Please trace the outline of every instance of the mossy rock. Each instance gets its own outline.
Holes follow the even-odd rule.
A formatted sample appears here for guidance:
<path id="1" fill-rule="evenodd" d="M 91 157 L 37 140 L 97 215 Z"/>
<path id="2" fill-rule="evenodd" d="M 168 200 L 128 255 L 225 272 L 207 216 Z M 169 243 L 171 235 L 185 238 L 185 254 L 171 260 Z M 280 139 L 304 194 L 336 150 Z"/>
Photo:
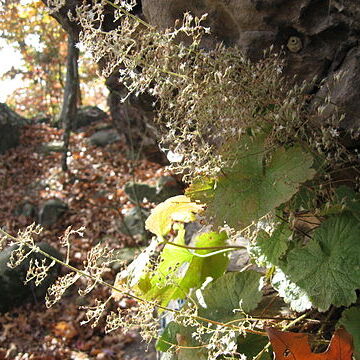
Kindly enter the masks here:
<path id="1" fill-rule="evenodd" d="M 135 204 L 143 202 L 146 200 L 150 202 L 157 203 L 162 202 L 171 197 L 182 194 L 183 190 L 181 186 L 174 177 L 170 176 L 162 176 L 157 179 L 156 186 L 152 186 L 144 183 L 129 182 L 125 184 L 124 191 L 128 196 L 131 202 Z"/>
<path id="2" fill-rule="evenodd" d="M 35 253 L 35 252 L 29 255 L 20 265 L 15 268 L 8 267 L 8 263 L 12 252 L 19 246 L 14 245 L 3 250 L 0 254 L 0 312 L 5 312 L 14 307 L 19 306 L 25 303 L 38 300 L 43 299 L 46 293 L 47 289 L 55 280 L 59 270 L 59 266 L 57 265 L 53 266 L 49 272 L 48 275 L 40 285 L 36 287 L 33 283 L 24 284 L 28 267 L 31 259 L 42 261 L 45 256 Z M 40 249 L 57 258 L 62 260 L 62 256 L 55 248 L 44 242 L 38 244 Z M 47 264 L 49 264 L 51 260 L 46 260 Z"/>
<path id="3" fill-rule="evenodd" d="M 125 215 L 122 223 L 120 224 L 119 229 L 123 234 L 134 236 L 137 235 L 146 236 L 146 231 L 144 227 L 144 223 L 146 219 L 150 213 L 148 210 L 138 207 L 134 207 L 128 211 Z"/>

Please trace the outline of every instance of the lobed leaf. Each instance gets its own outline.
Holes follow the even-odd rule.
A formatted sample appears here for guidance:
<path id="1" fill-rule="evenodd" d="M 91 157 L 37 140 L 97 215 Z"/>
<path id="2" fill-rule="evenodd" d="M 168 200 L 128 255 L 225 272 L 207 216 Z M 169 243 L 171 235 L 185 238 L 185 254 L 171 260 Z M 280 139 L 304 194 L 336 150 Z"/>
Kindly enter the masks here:
<path id="1" fill-rule="evenodd" d="M 186 193 L 190 198 L 204 202 L 207 206 L 206 214 L 215 221 L 215 225 L 222 226 L 226 223 L 233 228 L 240 229 L 244 228 L 276 208 L 283 203 L 287 201 L 298 191 L 300 184 L 312 178 L 316 172 L 311 168 L 313 161 L 311 154 L 303 150 L 301 146 L 296 145 L 288 149 L 281 147 L 274 151 L 270 160 L 266 159 L 265 137 L 262 133 L 253 139 L 247 137 L 235 153 L 233 167 L 229 169 L 223 169 L 223 174 L 214 179 L 203 179 L 190 186 Z"/>
<path id="2" fill-rule="evenodd" d="M 312 304 L 310 300 L 305 291 L 298 286 L 294 283 L 279 269 L 277 269 L 271 281 L 271 283 L 274 288 L 279 294 L 280 298 L 281 296 L 285 302 L 289 304 L 291 309 L 298 312 L 302 312 L 311 308 Z"/>
<path id="3" fill-rule="evenodd" d="M 212 320 L 223 322 L 231 321 L 244 316 L 234 313 L 234 309 L 241 309 L 247 313 L 255 309 L 262 298 L 261 288 L 262 284 L 261 280 L 262 276 L 260 273 L 252 270 L 241 272 L 228 273 L 224 275 L 208 285 L 200 294 L 198 292 L 199 304 L 199 315 Z"/>
<path id="4" fill-rule="evenodd" d="M 139 286 L 147 299 L 159 299 L 162 305 L 167 305 L 171 299 L 185 299 L 191 288 L 197 288 L 201 286 L 205 280 L 209 277 L 216 279 L 224 273 L 227 267 L 228 261 L 228 257 L 226 253 L 221 253 L 206 257 L 199 257 L 195 254 L 205 255 L 214 252 L 214 250 L 197 250 L 191 251 L 185 248 L 176 247 L 168 243 L 162 251 L 159 264 L 150 278 L 148 275 L 140 281 Z M 200 234 L 195 240 L 195 247 L 202 247 L 224 246 L 226 242 L 227 236 L 225 232 L 218 233 L 214 232 Z M 178 244 L 185 245 L 184 237 L 185 231 L 182 225 L 174 242 Z"/>
<path id="5" fill-rule="evenodd" d="M 356 360 L 360 360 L 360 307 L 354 306 L 348 309 L 343 312 L 338 324 L 344 326 L 347 331 L 352 335 L 354 348 L 354 356 Z"/>
<path id="6" fill-rule="evenodd" d="M 173 221 L 186 222 L 190 222 L 195 220 L 195 214 L 203 210 L 203 206 L 191 201 L 187 196 L 182 195 L 178 195 L 170 198 L 156 206 L 152 211 L 145 223 L 145 228 L 161 238 L 169 233 L 172 227 Z"/>
<path id="7" fill-rule="evenodd" d="M 288 248 L 289 238 L 291 236 L 292 232 L 286 223 L 280 223 L 276 228 L 270 236 L 265 230 L 260 230 L 257 237 L 255 246 L 252 247 L 252 252 L 257 255 L 257 261 L 263 262 L 264 261 L 273 265 L 278 265 L 280 259 L 286 252 Z"/>
<path id="8" fill-rule="evenodd" d="M 305 291 L 311 302 L 321 311 L 326 311 L 331 305 L 340 306 L 348 306 L 357 300 L 355 290 L 360 288 L 360 223 L 348 211 L 338 216 L 331 217 L 315 230 L 312 238 L 306 246 L 302 248 L 296 248 L 288 253 L 287 260 L 287 264 L 283 264 L 281 267 L 285 274 L 300 288 Z"/>

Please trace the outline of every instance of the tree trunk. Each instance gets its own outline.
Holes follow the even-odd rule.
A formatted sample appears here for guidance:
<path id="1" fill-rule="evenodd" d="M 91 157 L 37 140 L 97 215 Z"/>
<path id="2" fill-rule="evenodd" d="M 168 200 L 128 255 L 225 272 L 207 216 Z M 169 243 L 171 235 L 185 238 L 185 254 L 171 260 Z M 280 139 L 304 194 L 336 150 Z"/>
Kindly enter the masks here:
<path id="1" fill-rule="evenodd" d="M 79 78 L 78 67 L 79 49 L 75 46 L 78 41 L 78 36 L 73 32 L 68 32 L 68 42 L 67 65 L 66 80 L 64 92 L 64 98 L 60 118 L 61 123 L 64 130 L 63 140 L 64 142 L 64 150 L 61 163 L 63 171 L 67 171 L 67 158 L 71 131 L 73 120 L 75 119 L 77 111 L 77 106 L 79 91 Z"/>

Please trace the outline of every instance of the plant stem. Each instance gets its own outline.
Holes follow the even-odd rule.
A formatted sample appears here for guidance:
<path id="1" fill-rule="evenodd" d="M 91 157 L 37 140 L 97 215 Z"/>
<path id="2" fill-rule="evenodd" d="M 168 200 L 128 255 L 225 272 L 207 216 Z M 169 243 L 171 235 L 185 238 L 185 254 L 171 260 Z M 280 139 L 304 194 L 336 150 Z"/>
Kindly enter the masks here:
<path id="1" fill-rule="evenodd" d="M 153 30 L 156 28 L 140 18 L 132 14 L 123 8 L 124 7 L 119 6 L 108 0 L 104 0 L 104 2 L 120 11 L 125 15 L 131 18 L 144 26 L 149 29 Z"/>
<path id="2" fill-rule="evenodd" d="M 184 245 L 166 241 L 159 243 L 162 244 L 167 245 L 171 245 L 177 247 L 193 250 L 221 250 L 225 249 L 229 250 L 234 249 L 245 249 L 248 247 L 239 245 L 230 246 L 232 245 L 226 246 L 216 246 L 204 247 L 200 247 Z"/>
<path id="3" fill-rule="evenodd" d="M 180 311 L 164 306 L 158 304 L 153 301 L 146 300 L 127 291 L 121 290 L 109 283 L 103 280 L 99 279 L 84 271 L 80 270 L 73 266 L 53 256 L 42 250 L 34 244 L 29 243 L 25 243 L 25 245 L 34 251 L 41 254 L 46 257 L 84 277 L 88 278 L 94 281 L 99 284 L 107 287 L 114 291 L 126 296 L 130 297 L 140 302 L 146 303 L 159 309 L 182 315 Z M 245 329 L 242 327 L 231 324 L 227 324 L 212 320 L 200 316 L 192 315 L 191 314 L 191 318 L 200 321 L 229 328 L 240 331 L 243 331 L 263 336 L 267 336 L 265 332 L 249 329 Z M 6 237 L 17 242 L 17 243 L 21 242 L 19 239 L 9 234 L 0 228 L 0 233 Z"/>

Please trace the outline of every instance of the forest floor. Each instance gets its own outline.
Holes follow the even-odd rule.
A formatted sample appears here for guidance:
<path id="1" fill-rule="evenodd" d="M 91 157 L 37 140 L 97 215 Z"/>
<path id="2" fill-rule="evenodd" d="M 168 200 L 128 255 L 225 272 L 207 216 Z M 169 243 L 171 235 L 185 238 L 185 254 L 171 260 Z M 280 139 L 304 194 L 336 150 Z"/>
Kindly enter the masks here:
<path id="1" fill-rule="evenodd" d="M 68 204 L 70 210 L 53 226 L 44 230 L 39 237 L 39 241 L 45 240 L 64 254 L 66 249 L 61 249 L 59 238 L 70 225 L 74 229 L 85 227 L 85 237 L 72 240 L 70 263 L 74 266 L 81 267 L 88 251 L 100 241 L 115 249 L 139 247 L 140 241 L 120 233 L 119 228 L 124 211 L 134 206 L 123 191 L 125 183 L 134 180 L 151 184 L 166 171 L 160 165 L 144 160 L 128 160 L 126 147 L 122 141 L 102 147 L 91 147 L 87 140 L 99 125 L 92 125 L 72 134 L 70 147 L 72 155 L 69 159 L 69 172 L 63 172 L 60 165 L 61 153 L 43 151 L 43 144 L 62 139 L 62 131 L 43 124 L 24 127 L 20 145 L 0 156 L 0 225 L 13 235 L 34 221 L 30 218 L 15 215 L 17 206 L 25 201 L 37 206 L 46 200 L 56 197 Z M 39 360 L 62 359 L 122 359 L 155 359 L 154 349 L 146 352 L 147 345 L 140 340 L 137 331 L 125 334 L 118 331 L 106 334 L 102 325 L 92 328 L 89 324 L 81 326 L 80 322 L 85 318 L 84 310 L 79 309 L 79 305 L 92 304 L 95 298 L 106 298 L 110 291 L 100 286 L 85 299 L 79 297 L 76 289 L 70 290 L 61 301 L 48 310 L 42 300 L 16 308 L 5 314 L 0 315 L 0 359 L 34 359 Z M 116 274 L 115 269 L 110 269 L 106 274 L 106 281 L 112 282 Z M 153 204 L 143 204 L 151 209 Z M 62 269 L 63 275 L 67 271 Z"/>

